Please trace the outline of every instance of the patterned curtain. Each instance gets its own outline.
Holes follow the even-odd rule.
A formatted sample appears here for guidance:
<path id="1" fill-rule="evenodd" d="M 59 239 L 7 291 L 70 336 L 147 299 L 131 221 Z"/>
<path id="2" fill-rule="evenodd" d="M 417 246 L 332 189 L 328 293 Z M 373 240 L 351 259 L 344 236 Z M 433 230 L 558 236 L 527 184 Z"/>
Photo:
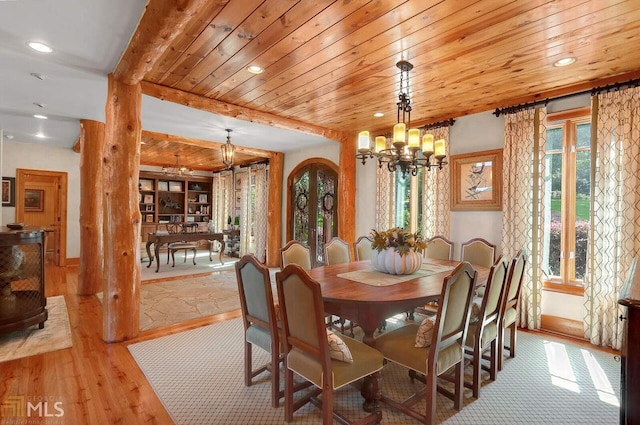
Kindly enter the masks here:
<path id="1" fill-rule="evenodd" d="M 224 228 L 229 227 L 227 222 L 229 217 L 233 220 L 235 213 L 234 185 L 234 175 L 233 171 L 229 170 L 228 171 L 222 172 L 221 175 L 223 178 L 223 194 L 224 198 L 223 207 L 223 212 Z"/>
<path id="2" fill-rule="evenodd" d="M 394 227 L 395 207 L 395 173 L 389 172 L 385 164 L 383 166 L 376 168 L 376 216 L 375 225 L 377 230 L 385 230 Z M 387 142 L 387 148 L 391 147 L 390 140 L 388 137 Z"/>
<path id="3" fill-rule="evenodd" d="M 268 197 L 268 190 L 267 167 L 264 163 L 257 166 L 255 173 L 255 200 L 254 223 L 254 230 L 255 246 L 254 251 L 257 258 L 263 262 L 266 260 L 265 256 L 267 233 L 267 214 L 266 216 Z"/>
<path id="4" fill-rule="evenodd" d="M 424 170 L 422 207 L 423 215 L 422 223 L 420 223 L 422 236 L 429 238 L 438 235 L 448 238 L 450 233 L 450 175 L 449 170 L 445 168 L 442 170 L 435 168 L 430 170 Z M 448 126 L 427 131 L 434 135 L 434 140 L 443 139 L 450 141 Z M 449 142 L 446 145 L 446 155 L 449 156 Z"/>
<path id="5" fill-rule="evenodd" d="M 622 325 L 618 318 L 622 311 L 617 303 L 619 292 L 633 258 L 640 254 L 640 181 L 639 177 L 640 137 L 640 87 L 599 94 L 593 101 L 595 121 L 594 130 L 596 147 L 592 151 L 594 179 L 590 249 L 588 259 L 590 272 L 586 276 L 584 293 L 585 315 L 584 319 L 585 337 L 595 345 L 610 346 L 617 350 L 621 347 Z"/>
<path id="6" fill-rule="evenodd" d="M 240 190 L 239 194 L 240 198 L 240 247 L 239 252 L 240 256 L 244 255 L 250 252 L 251 248 L 251 219 L 252 215 L 251 194 L 251 175 L 248 168 L 246 171 L 239 172 L 235 176 L 236 180 L 240 180 Z M 236 196 L 238 196 L 238 192 L 236 192 Z"/>
<path id="7" fill-rule="evenodd" d="M 503 213 L 502 246 L 505 255 L 512 258 L 518 250 L 524 249 L 529 257 L 522 285 L 520 299 L 520 311 L 519 326 L 531 329 L 540 328 L 540 313 L 542 263 L 542 229 L 544 225 L 544 195 L 545 191 L 544 170 L 546 145 L 545 141 L 546 133 L 545 123 L 546 117 L 546 108 L 522 111 L 505 116 L 505 134 L 503 154 Z"/>
<path id="8" fill-rule="evenodd" d="M 213 174 L 211 200 L 212 198 L 212 218 L 216 232 L 222 232 L 226 227 L 226 222 L 229 210 L 229 200 L 227 194 L 231 192 L 227 185 L 228 183 L 232 181 L 232 173 L 228 171 Z"/>

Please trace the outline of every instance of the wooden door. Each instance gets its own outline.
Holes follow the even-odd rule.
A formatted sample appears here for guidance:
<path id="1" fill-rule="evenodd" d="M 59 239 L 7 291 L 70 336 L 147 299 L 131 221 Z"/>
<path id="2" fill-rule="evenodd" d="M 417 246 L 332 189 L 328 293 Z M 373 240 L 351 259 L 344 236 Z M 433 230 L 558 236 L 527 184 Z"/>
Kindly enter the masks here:
<path id="1" fill-rule="evenodd" d="M 46 262 L 60 266 L 66 266 L 66 241 L 67 173 L 38 170 L 16 169 L 16 221 L 29 226 L 38 226 L 50 230 L 46 233 L 45 252 Z"/>
<path id="2" fill-rule="evenodd" d="M 311 250 L 311 263 L 313 268 L 324 264 L 324 245 L 334 237 L 338 235 L 337 222 L 338 224 L 337 211 L 338 175 L 337 167 L 328 161 L 316 158 L 301 164 L 289 176 L 288 240 L 294 239 L 308 245 Z"/>

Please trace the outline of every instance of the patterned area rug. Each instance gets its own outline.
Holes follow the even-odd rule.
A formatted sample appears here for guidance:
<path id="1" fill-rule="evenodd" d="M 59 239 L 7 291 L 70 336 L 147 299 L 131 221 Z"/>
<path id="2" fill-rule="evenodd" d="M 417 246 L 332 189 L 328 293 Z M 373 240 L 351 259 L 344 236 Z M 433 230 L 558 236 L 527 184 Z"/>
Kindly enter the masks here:
<path id="1" fill-rule="evenodd" d="M 0 362 L 2 362 L 43 353 L 67 348 L 72 346 L 72 340 L 67 310 L 64 295 L 47 298 L 48 319 L 45 321 L 43 329 L 38 329 L 37 325 L 31 327 L 23 331 L 17 331 L 1 336 L 0 337 Z"/>
<path id="2" fill-rule="evenodd" d="M 143 331 L 184 322 L 201 317 L 210 316 L 238 309 L 240 305 L 235 272 L 224 272 L 196 277 L 188 277 L 184 279 L 145 284 L 141 285 L 140 298 L 140 330 Z M 101 303 L 103 294 L 101 292 L 96 294 Z"/>
<path id="3" fill-rule="evenodd" d="M 172 267 L 171 259 L 167 265 L 167 252 L 160 252 L 160 265 L 159 270 L 156 274 L 156 264 L 155 259 L 151 266 L 147 267 L 149 264 L 148 259 L 141 262 L 141 281 L 146 281 L 164 279 L 180 276 L 185 276 L 197 274 L 210 273 L 222 271 L 233 271 L 238 258 L 223 256 L 223 264 L 218 261 L 218 253 L 213 253 L 213 261 L 210 261 L 208 251 L 200 249 L 197 253 L 195 266 L 192 261 L 192 253 L 188 254 L 187 261 L 184 261 L 184 251 L 177 252 L 175 255 L 175 267 Z"/>
<path id="4" fill-rule="evenodd" d="M 504 368 L 495 382 L 490 382 L 486 373 L 479 399 L 472 398 L 470 390 L 466 390 L 464 408 L 459 412 L 455 411 L 450 400 L 438 394 L 437 422 L 447 424 L 590 424 L 597 425 L 618 423 L 619 367 L 612 355 L 571 345 L 521 331 L 518 336 L 518 352 L 515 358 L 506 360 Z M 176 424 L 284 424 L 284 408 L 271 408 L 269 375 L 265 373 L 257 377 L 254 385 L 245 388 L 243 381 L 242 325 L 239 318 L 148 341 L 130 345 L 130 351 Z M 418 382 L 410 383 L 406 370 L 389 363 L 383 370 L 383 392 L 397 399 L 408 397 Z M 350 418 L 361 417 L 361 396 L 356 388 L 349 386 L 337 392 L 336 407 Z M 309 405 L 294 413 L 294 424 L 318 424 L 322 423 L 319 409 Z M 414 424 L 419 423 L 383 404 L 383 424 Z M 254 364 L 262 364 L 268 361 L 268 355 L 260 349 L 254 349 Z M 389 323 L 388 328 L 402 325 L 404 321 L 398 318 L 397 323 Z M 424 403 L 418 404 L 424 412 Z"/>

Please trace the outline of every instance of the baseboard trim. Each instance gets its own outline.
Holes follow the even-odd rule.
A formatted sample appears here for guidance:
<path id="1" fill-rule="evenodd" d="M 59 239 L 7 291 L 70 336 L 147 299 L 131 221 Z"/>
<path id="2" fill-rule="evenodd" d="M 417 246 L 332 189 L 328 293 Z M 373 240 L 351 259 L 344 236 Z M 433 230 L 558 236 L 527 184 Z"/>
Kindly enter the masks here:
<path id="1" fill-rule="evenodd" d="M 67 257 L 65 266 L 70 267 L 79 266 L 79 264 L 80 260 L 78 256 L 77 258 L 68 258 Z"/>
<path id="2" fill-rule="evenodd" d="M 577 338 L 584 339 L 584 329 L 583 322 L 564 318 L 556 316 L 542 314 L 540 326 L 541 330 L 557 333 Z"/>

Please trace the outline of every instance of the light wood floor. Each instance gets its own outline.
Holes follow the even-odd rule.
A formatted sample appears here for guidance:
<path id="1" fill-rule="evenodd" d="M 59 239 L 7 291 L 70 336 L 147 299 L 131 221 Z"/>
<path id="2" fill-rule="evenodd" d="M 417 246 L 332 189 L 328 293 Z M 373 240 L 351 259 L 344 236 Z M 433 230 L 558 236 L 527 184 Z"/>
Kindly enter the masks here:
<path id="1" fill-rule="evenodd" d="M 73 347 L 67 349 L 0 363 L 0 403 L 8 397 L 23 396 L 36 401 L 38 397 L 55 402 L 61 400 L 64 416 L 56 419 L 56 424 L 172 424 L 171 419 L 127 350 L 128 344 L 165 335 L 240 316 L 240 310 L 214 317 L 199 319 L 187 323 L 141 333 L 139 337 L 129 342 L 108 344 L 102 341 L 102 308 L 95 296 L 76 296 L 78 267 L 65 268 L 46 266 L 46 296 L 64 295 L 67 304 L 73 341 Z M 31 418 L 29 424 L 50 424 L 53 418 Z M 4 422 L 0 411 L 0 424 Z"/>

